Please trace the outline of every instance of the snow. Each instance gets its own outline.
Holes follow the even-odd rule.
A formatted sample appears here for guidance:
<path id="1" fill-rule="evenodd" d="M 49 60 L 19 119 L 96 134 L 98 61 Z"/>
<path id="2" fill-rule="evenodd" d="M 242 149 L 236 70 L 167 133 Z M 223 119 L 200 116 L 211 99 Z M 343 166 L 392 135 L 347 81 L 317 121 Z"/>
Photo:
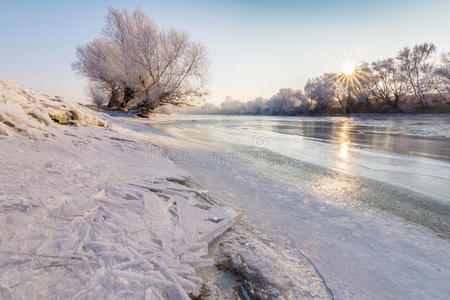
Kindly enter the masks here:
<path id="1" fill-rule="evenodd" d="M 444 299 L 448 293 L 449 267 L 448 240 L 428 228 L 362 202 L 358 198 L 383 199 L 406 208 L 408 201 L 429 199 L 411 189 L 402 191 L 399 179 L 388 185 L 382 180 L 375 182 L 348 158 L 380 165 L 378 161 L 391 155 L 349 145 L 347 156 L 340 157 L 341 144 L 319 144 L 314 139 L 282 136 L 273 131 L 285 127 L 283 118 L 274 123 L 254 122 L 231 123 L 222 119 L 206 119 L 203 123 L 169 118 L 161 120 L 171 129 L 166 134 L 149 127 L 147 122 L 115 117 L 93 111 L 78 104 L 67 104 L 63 98 L 49 96 L 6 80 L 0 81 L 0 299 L 80 298 L 189 299 L 189 294 L 198 295 L 209 284 L 217 284 L 225 276 L 212 266 L 216 262 L 239 277 L 243 293 L 262 298 L 291 299 L 314 298 L 369 298 L 374 299 L 423 298 Z M 423 174 L 428 175 L 438 172 L 448 179 L 448 163 L 418 156 L 413 161 Z M 228 299 L 235 291 L 223 293 L 216 288 L 211 299 Z M 446 131 L 448 123 L 437 122 L 433 130 Z M 217 262 L 211 250 L 218 247 L 223 261 Z M 440 190 L 432 194 L 437 199 L 447 188 L 439 184 Z M 384 171 L 387 175 L 399 166 L 390 164 Z M 412 162 L 395 153 L 394 158 Z M 441 234 L 448 229 L 444 219 Z M 291 146 L 276 147 L 284 141 Z M 407 171 L 416 170 L 409 163 Z M 405 123 L 404 131 L 412 127 Z M 237 218 L 236 209 L 243 214 Z M 201 184 L 198 189 L 192 180 Z M 438 207 L 446 207 L 447 200 Z"/>
<path id="2" fill-rule="evenodd" d="M 0 135 L 9 136 L 24 135 L 32 139 L 53 136 L 62 130 L 57 124 L 65 125 L 69 124 L 81 126 L 87 124 L 99 126 L 107 126 L 107 122 L 85 107 L 78 104 L 65 102 L 62 98 L 56 96 L 52 97 L 41 92 L 26 88 L 20 84 L 3 79 L 0 79 Z"/>
<path id="3" fill-rule="evenodd" d="M 101 298 L 189 299 L 188 293 L 198 294 L 203 280 L 196 275 L 196 268 L 213 264 L 213 260 L 206 258 L 209 243 L 233 224 L 233 213 L 210 204 L 202 193 L 184 184 L 189 174 L 174 165 L 147 136 L 119 126 L 108 117 L 77 104 L 68 104 L 61 98 L 49 96 L 6 80 L 0 80 L 0 226 L 1 230 L 0 257 L 0 295 L 1 299 Z"/>

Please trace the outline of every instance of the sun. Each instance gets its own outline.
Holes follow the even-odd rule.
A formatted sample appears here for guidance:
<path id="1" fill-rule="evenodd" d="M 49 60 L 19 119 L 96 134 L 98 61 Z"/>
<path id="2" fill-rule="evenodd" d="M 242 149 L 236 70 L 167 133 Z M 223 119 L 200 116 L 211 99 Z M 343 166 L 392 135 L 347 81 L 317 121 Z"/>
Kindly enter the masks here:
<path id="1" fill-rule="evenodd" d="M 352 63 L 345 63 L 342 67 L 342 71 L 345 75 L 349 76 L 353 74 L 356 70 L 356 65 Z"/>

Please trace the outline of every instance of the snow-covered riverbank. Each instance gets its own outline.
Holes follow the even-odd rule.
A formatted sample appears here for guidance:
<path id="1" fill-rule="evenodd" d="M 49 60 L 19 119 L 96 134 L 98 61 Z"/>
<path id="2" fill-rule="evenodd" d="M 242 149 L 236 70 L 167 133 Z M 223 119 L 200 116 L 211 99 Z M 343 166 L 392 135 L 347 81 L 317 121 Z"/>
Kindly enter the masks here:
<path id="1" fill-rule="evenodd" d="M 0 298 L 5 299 L 87 299 L 99 298 L 160 299 L 185 299 L 200 295 L 202 299 L 230 299 L 249 296 L 264 298 L 291 299 L 307 298 L 326 299 L 332 297 L 324 281 L 309 261 L 272 243 L 254 228 L 249 227 L 242 215 L 238 217 L 232 209 L 217 205 L 196 183 L 189 180 L 190 174 L 172 163 L 158 144 L 177 143 L 175 139 L 148 130 L 143 132 L 129 124 L 126 128 L 121 121 L 78 105 L 65 103 L 61 98 L 48 96 L 3 79 L 0 83 L 0 224 Z"/>
<path id="2" fill-rule="evenodd" d="M 0 222 L 1 226 L 0 265 L 0 298 L 54 299 L 120 297 L 155 299 L 187 299 L 189 293 L 199 294 L 202 281 L 196 274 L 195 268 L 211 265 L 212 261 L 206 257 L 209 243 L 232 225 L 232 214 L 207 203 L 205 195 L 183 184 L 188 174 L 170 163 L 147 137 L 118 126 L 86 108 L 66 104 L 59 98 L 49 97 L 8 81 L 1 81 L 0 102 L 0 179 Z M 153 148 L 149 154 L 149 144 Z"/>
<path id="3" fill-rule="evenodd" d="M 77 298 L 187 299 L 195 295 L 203 299 L 241 299 L 246 297 L 265 299 L 427 298 L 444 299 L 448 292 L 448 204 L 410 190 L 319 164 L 308 155 L 319 149 L 332 153 L 333 144 L 318 145 L 316 140 L 300 138 L 290 145 L 281 133 L 289 127 L 262 126 L 263 122 L 256 122 L 259 132 L 254 136 L 250 123 L 231 127 L 225 120 L 208 120 L 201 126 L 194 120 L 185 120 L 158 130 L 154 121 L 114 117 L 31 90 L 9 81 L 0 81 L 0 222 L 2 226 L 0 249 L 0 295 L 1 299 Z M 351 164 L 348 158 L 360 153 L 350 137 L 348 142 L 338 144 L 337 157 L 328 161 Z M 292 158 L 270 146 L 275 142 L 290 149 L 302 148 L 300 157 Z M 440 169 L 433 169 L 444 177 L 448 169 L 444 158 Z M 446 140 L 442 138 L 428 141 L 439 148 Z M 273 129 L 278 128 L 281 134 L 275 139 Z M 445 158 L 445 152 L 438 152 L 432 155 Z M 358 129 L 358 141 L 363 141 L 360 133 L 364 128 Z M 248 144 L 248 138 L 254 139 L 254 145 Z M 320 123 L 320 137 L 325 125 Z M 421 156 L 428 156 L 425 147 Z"/>

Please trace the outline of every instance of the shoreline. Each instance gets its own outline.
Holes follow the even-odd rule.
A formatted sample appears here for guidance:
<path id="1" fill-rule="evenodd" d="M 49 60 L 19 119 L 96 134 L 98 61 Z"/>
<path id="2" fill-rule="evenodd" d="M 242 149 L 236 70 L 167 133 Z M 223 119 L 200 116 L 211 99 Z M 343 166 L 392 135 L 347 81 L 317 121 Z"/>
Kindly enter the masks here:
<path id="1" fill-rule="evenodd" d="M 445 251 L 449 241 L 437 238 L 429 229 L 402 220 L 388 213 L 354 202 L 348 207 L 345 202 L 334 203 L 307 190 L 310 184 L 302 185 L 294 179 L 278 181 L 286 175 L 282 172 L 263 172 L 268 166 L 257 166 L 238 158 L 225 168 L 207 169 L 201 165 L 188 166 L 178 164 L 168 148 L 175 147 L 177 155 L 205 155 L 211 149 L 200 143 L 190 143 L 149 127 L 133 124 L 135 120 L 116 118 L 50 97 L 9 82 L 1 83 L 14 86 L 0 98 L 0 160 L 2 164 L 0 171 L 0 223 L 3 229 L 0 251 L 0 294 L 1 298 L 84 297 L 88 298 L 117 297 L 162 299 L 258 299 L 270 298 L 291 299 L 308 298 L 329 299 L 371 294 L 383 287 L 398 295 L 408 295 L 408 285 L 394 283 L 411 277 L 417 285 L 425 268 L 434 281 L 425 287 L 414 287 L 414 294 L 439 296 L 445 292 Z M 336 174 L 319 169 L 320 175 L 335 178 Z M 306 171 L 314 166 L 301 164 L 302 171 Z M 387 254 L 393 263 L 384 264 Z"/>
<path id="2" fill-rule="evenodd" d="M 386 190 L 389 194 L 396 195 L 391 199 L 385 199 L 376 195 L 369 197 L 363 197 L 357 200 L 370 206 L 392 214 L 402 218 L 403 220 L 423 226 L 433 231 L 441 238 L 449 241 L 450 235 L 448 219 L 448 205 L 444 199 L 433 197 L 423 192 L 412 191 L 402 186 L 398 186 L 372 178 L 363 178 L 364 181 L 378 190 Z M 174 158 L 180 160 L 179 166 L 202 163 L 200 158 L 204 156 L 206 161 L 213 160 L 217 165 L 224 166 L 231 164 L 232 159 L 247 159 L 255 162 L 259 162 L 265 158 L 270 159 L 279 154 L 270 150 L 251 150 L 251 146 L 247 146 L 247 151 L 229 154 L 233 156 L 227 160 L 225 153 L 215 152 L 212 148 L 209 156 L 207 152 L 198 154 L 199 158 L 190 160 L 191 156 L 188 151 L 184 151 L 182 146 L 177 149 L 170 149 L 170 143 L 166 143 L 168 154 Z M 163 134 L 173 133 L 168 128 L 157 126 L 160 122 L 169 122 L 170 125 L 177 126 L 178 117 L 174 120 L 168 121 L 164 119 L 159 119 L 148 121 L 129 119 L 130 123 L 150 128 L 149 131 L 156 130 Z M 323 173 L 329 173 L 338 178 L 340 183 L 350 187 L 350 182 L 357 180 L 357 176 L 351 173 L 347 173 L 338 169 L 332 169 L 320 166 Z M 276 161 L 284 162 L 288 161 L 290 165 L 297 165 L 319 168 L 312 163 L 301 161 L 294 157 L 284 156 L 280 156 Z M 180 136 L 175 134 L 172 141 L 183 140 L 192 146 L 196 142 L 185 136 Z M 266 152 L 269 153 L 266 155 L 260 155 Z M 189 159 L 183 159 L 183 155 Z M 266 142 L 268 138 L 261 141 Z M 277 169 L 273 172 L 281 171 Z"/>
<path id="3" fill-rule="evenodd" d="M 192 299 L 234 299 L 238 300 L 267 299 L 334 299 L 334 294 L 312 260 L 298 248 L 294 251 L 276 244 L 264 233 L 250 224 L 245 216 L 237 213 L 234 217 L 234 223 L 222 234 L 218 236 L 210 242 L 207 257 L 214 261 L 213 265 L 197 268 L 196 273 L 204 280 L 199 295 Z M 206 192 L 207 201 L 223 209 L 224 205 L 215 200 Z M 185 184 L 194 189 L 202 188 L 194 181 L 188 179 Z"/>
<path id="4" fill-rule="evenodd" d="M 245 137 L 228 137 L 217 123 L 205 124 L 188 121 L 162 126 L 153 126 L 143 130 L 157 133 L 165 138 L 171 136 L 164 148 L 177 164 L 192 172 L 195 180 L 202 183 L 202 188 L 208 189 L 211 196 L 235 208 L 243 214 L 250 224 L 265 232 L 274 243 L 283 249 L 289 248 L 299 256 L 298 248 L 309 257 L 332 291 L 336 298 L 346 298 L 355 295 L 367 297 L 379 291 L 378 299 L 394 294 L 399 297 L 415 294 L 433 295 L 438 299 L 447 290 L 441 262 L 446 259 L 445 250 L 448 246 L 448 240 L 439 235 L 439 229 L 433 231 L 425 226 L 408 221 L 410 212 L 414 218 L 414 206 L 401 217 L 390 212 L 367 204 L 385 195 L 376 192 L 385 189 L 386 185 L 354 176 L 346 176 L 306 163 L 298 163 L 303 175 L 310 170 L 327 185 L 315 185 L 313 178 L 306 175 L 306 182 L 301 183 L 302 176 L 288 178 L 291 173 L 283 170 L 284 164 L 272 168 L 263 161 L 247 159 L 239 155 L 240 144 L 230 145 L 233 141 L 246 143 Z M 395 203 L 380 203 L 384 205 L 404 207 L 413 192 L 396 191 L 396 187 L 391 185 L 387 190 L 386 201 L 396 199 Z M 322 196 L 320 187 L 340 190 L 342 194 L 333 194 L 329 197 Z M 421 284 L 426 276 L 436 278 L 432 287 Z M 219 137 L 231 142 L 216 143 L 216 130 Z M 360 201 L 358 192 L 371 201 Z M 182 130 L 193 126 L 196 130 Z M 413 196 L 419 200 L 423 195 Z M 430 218 L 428 226 L 434 221 Z M 232 149 L 237 149 L 237 155 Z"/>
<path id="5" fill-rule="evenodd" d="M 97 296 L 117 293 L 115 286 L 119 277 L 132 282 L 146 280 L 143 276 L 151 270 L 142 272 L 135 264 L 137 257 L 146 260 L 138 246 L 119 237 L 139 232 L 142 239 L 139 244 L 149 239 L 141 235 L 142 230 L 133 219 L 141 214 L 139 206 L 128 204 L 152 196 L 148 201 L 177 202 L 177 207 L 169 206 L 166 211 L 169 219 L 184 217 L 186 225 L 170 240 L 166 234 L 158 235 L 151 224 L 146 231 L 152 235 L 147 250 L 155 253 L 150 260 L 155 267 L 152 271 L 173 283 L 168 285 L 161 282 L 145 287 L 144 294 L 163 299 L 229 299 L 232 295 L 235 299 L 272 298 L 283 297 L 294 300 L 301 293 L 305 298 L 330 299 L 328 293 L 308 262 L 299 260 L 292 253 L 289 264 L 298 266 L 297 271 L 301 276 L 294 277 L 291 272 L 280 277 L 280 269 L 272 270 L 273 262 L 284 263 L 283 250 L 266 239 L 259 237 L 240 216 L 237 223 L 233 225 L 235 219 L 232 212 L 213 201 L 194 183 L 188 183 L 190 176 L 177 168 L 167 167 L 172 164 L 162 153 L 153 152 L 160 146 L 147 137 L 138 138 L 121 133 L 122 129 L 113 126 L 112 131 L 101 128 L 67 128 L 63 137 L 57 136 L 56 140 L 34 141 L 18 138 L 8 140 L 8 146 L 1 149 L 0 158 L 4 160 L 7 154 L 22 147 L 19 155 L 10 155 L 9 160 L 16 163 L 21 160 L 18 170 L 29 169 L 25 172 L 28 177 L 38 168 L 57 176 L 40 181 L 39 185 L 53 185 L 51 191 L 33 186 L 21 192 L 9 190 L 8 197 L 23 199 L 28 195 L 27 202 L 9 203 L 1 196 L 2 208 L 0 219 L 7 228 L 16 227 L 17 232 L 9 238 L 4 236 L 0 256 L 2 262 L 9 256 L 8 266 L 2 277 L 1 294 L 6 297 L 30 296 L 34 293 L 48 296 Z M 92 160 L 83 161 L 99 148 L 106 150 L 109 143 L 114 148 L 106 151 L 124 155 L 139 156 L 138 163 L 148 164 L 145 172 L 150 171 L 143 180 L 131 179 L 129 171 L 143 173 L 135 167 L 131 170 L 118 169 L 122 174 L 108 184 L 99 178 L 92 187 L 82 177 L 98 176 L 89 164 Z M 45 246 L 31 246 L 17 252 L 19 246 L 14 242 L 17 238 L 30 240 L 29 234 L 39 235 L 41 225 L 34 217 L 31 221 L 27 215 L 42 216 L 40 212 L 42 206 L 49 207 L 52 222 L 50 233 L 45 234 Z M 48 266 L 47 270 L 36 275 L 43 286 L 50 283 L 56 287 L 55 291 L 31 288 L 27 279 L 19 284 L 14 278 L 5 279 L 12 271 L 23 273 L 13 266 L 25 258 L 29 259 L 20 264 L 24 271 L 36 263 Z M 155 255 L 166 257 L 176 249 L 167 250 L 176 245 L 178 254 L 188 249 L 188 260 L 179 266 L 167 267 L 155 261 Z M 88 287 L 77 279 L 85 270 L 86 264 L 91 265 L 88 272 L 104 281 L 104 276 L 93 274 L 114 274 L 115 279 L 108 282 L 110 292 L 100 281 Z M 198 241 L 191 244 L 183 242 L 186 237 L 195 233 L 196 228 L 207 231 Z M 65 237 L 61 251 L 59 238 L 49 238 L 54 230 L 76 233 Z M 116 226 L 121 226 L 120 231 L 112 234 L 122 241 L 105 241 L 105 235 L 110 235 Z M 137 285 L 122 295 L 137 296 L 141 286 Z M 111 265 L 95 270 L 98 259 L 109 261 Z M 74 259 L 84 266 L 71 264 L 71 270 L 58 271 Z M 57 277 L 71 281 L 70 287 L 66 292 Z M 104 255 L 105 247 L 124 247 L 129 254 L 110 249 Z M 110 161 L 109 153 L 103 157 L 102 164 L 118 164 L 117 160 Z M 58 180 L 64 167 L 63 180 L 75 181 L 72 187 Z M 36 228 L 28 233 L 22 229 L 24 222 Z M 195 212 L 186 214 L 178 210 L 187 205 Z M 149 142 L 152 146 L 151 162 L 146 160 Z M 82 179 L 80 183 L 70 175 L 77 172 Z M 206 220 L 206 227 L 198 227 L 199 219 Z M 224 287 L 222 276 L 228 276 L 228 286 Z M 63 158 L 75 163 L 73 167 L 63 162 Z M 122 256 L 116 263 L 110 256 Z M 115 265 L 123 265 L 127 271 L 121 267 L 115 272 Z M 19 174 L 9 173 L 10 178 L 17 178 Z M 65 195 L 62 203 L 57 199 L 59 195 Z M 26 185 L 25 181 L 18 180 L 15 184 Z M 3 179 L 3 187 L 11 183 Z M 29 168 L 32 160 L 36 168 Z M 173 245 L 165 249 L 165 242 Z M 304 285 L 305 278 L 312 281 Z M 39 158 L 37 153 L 46 153 Z M 5 179 L 5 173 L 0 173 L 1 177 Z M 153 219 L 161 217 L 153 214 Z"/>
<path id="6" fill-rule="evenodd" d="M 206 203 L 201 193 L 182 184 L 189 174 L 170 162 L 147 136 L 122 127 L 109 118 L 76 104 L 67 104 L 57 97 L 51 97 L 9 81 L 0 81 L 0 162 L 0 224 L 2 228 L 0 252 L 0 295 L 2 299 L 19 298 L 100 298 L 115 297 L 165 299 L 189 299 L 188 294 L 199 294 L 202 282 L 195 271 L 198 267 L 210 265 L 214 262 L 206 257 L 209 243 L 229 228 L 233 222 L 233 216 L 228 212 Z"/>
<path id="7" fill-rule="evenodd" d="M 0 294 L 2 298 L 29 298 L 118 297 L 160 299 L 222 299 L 248 297 L 278 297 L 297 298 L 297 291 L 307 291 L 308 298 L 328 298 L 320 281 L 307 263 L 297 260 L 303 274 L 297 278 L 278 278 L 279 272 L 270 269 L 273 265 L 264 258 L 268 255 L 280 261 L 276 245 L 264 243 L 245 227 L 243 220 L 233 227 L 237 213 L 212 201 L 207 193 L 188 183 L 190 174 L 175 165 L 165 154 L 158 142 L 162 137 L 125 128 L 109 116 L 97 113 L 78 105 L 69 105 L 57 97 L 48 96 L 8 81 L 1 81 L 6 92 L 0 102 L 0 144 L 0 160 L 2 164 L 0 171 L 0 223 L 3 229 L 0 251 Z M 204 269 L 214 273 L 230 274 L 234 287 L 220 290 L 221 280 L 207 284 L 201 276 Z M 302 286 L 304 278 L 313 279 L 313 284 Z M 205 287 L 217 294 L 208 296 L 204 294 Z M 218 271 L 216 265 L 222 265 L 223 271 Z M 235 286 L 239 286 L 241 295 L 237 294 Z M 254 244 L 251 250 L 246 244 Z M 217 247 L 221 243 L 228 247 Z"/>
<path id="8" fill-rule="evenodd" d="M 189 175 L 182 180 L 174 180 L 178 183 L 196 191 L 204 202 L 226 211 L 233 215 L 234 222 L 221 234 L 215 237 L 209 244 L 207 257 L 213 261 L 211 265 L 197 268 L 197 274 L 204 280 L 198 296 L 190 296 L 194 299 L 294 299 L 334 299 L 333 293 L 311 259 L 298 249 L 294 252 L 273 242 L 262 232 L 249 224 L 245 217 L 219 200 L 214 199 L 206 189 Z M 163 144 L 170 143 L 177 143 L 170 136 L 168 141 L 162 132 L 153 132 L 144 128 L 145 134 L 149 136 L 154 146 L 163 150 Z M 135 124 L 129 119 L 119 119 L 129 125 Z M 164 151 L 165 158 L 171 160 L 170 155 Z M 139 131 L 143 129 L 134 128 Z"/>

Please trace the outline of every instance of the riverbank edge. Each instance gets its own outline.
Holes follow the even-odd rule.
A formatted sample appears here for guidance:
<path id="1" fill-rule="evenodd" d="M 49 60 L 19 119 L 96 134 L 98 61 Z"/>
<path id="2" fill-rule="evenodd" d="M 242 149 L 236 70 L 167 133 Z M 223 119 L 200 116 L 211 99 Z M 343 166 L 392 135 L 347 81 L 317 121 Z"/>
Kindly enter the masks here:
<path id="1" fill-rule="evenodd" d="M 273 299 L 324 299 L 334 299 L 333 293 L 311 260 L 298 249 L 294 253 L 287 248 L 277 245 L 271 241 L 269 237 L 248 223 L 245 216 L 210 196 L 203 188 L 200 182 L 196 182 L 187 172 L 185 178 L 174 181 L 179 184 L 197 192 L 201 201 L 208 205 L 212 205 L 219 209 L 227 211 L 233 218 L 233 222 L 224 232 L 213 239 L 208 245 L 207 258 L 212 260 L 213 264 L 204 267 L 196 268 L 196 274 L 203 279 L 202 287 L 199 294 L 188 294 L 193 299 Z M 144 124 L 145 130 L 137 127 L 131 128 L 143 134 L 152 144 L 152 148 L 163 149 L 167 137 L 161 136 L 161 132 L 155 132 Z M 110 120 L 129 129 L 128 126 L 134 124 L 135 118 L 122 118 L 117 119 L 111 118 Z M 170 156 L 164 153 L 166 159 L 171 160 Z"/>

